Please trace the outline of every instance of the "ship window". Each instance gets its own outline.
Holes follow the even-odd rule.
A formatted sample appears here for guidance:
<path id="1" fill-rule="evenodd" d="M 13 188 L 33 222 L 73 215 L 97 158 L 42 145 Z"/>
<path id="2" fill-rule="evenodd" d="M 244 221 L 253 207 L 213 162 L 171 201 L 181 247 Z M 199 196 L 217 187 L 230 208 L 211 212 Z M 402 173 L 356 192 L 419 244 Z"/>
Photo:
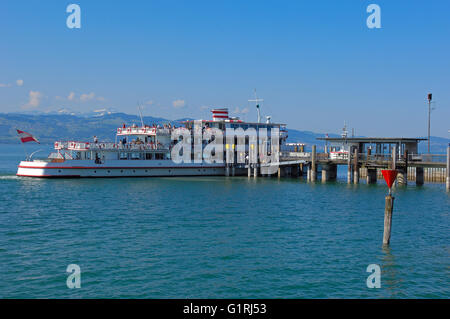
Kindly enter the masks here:
<path id="1" fill-rule="evenodd" d="M 153 155 L 152 153 L 147 153 L 145 154 L 146 156 L 146 160 L 152 160 L 153 158 L 152 154 Z"/>
<path id="2" fill-rule="evenodd" d="M 126 160 L 128 157 L 128 153 L 122 152 L 121 151 L 119 159 L 120 158 L 122 160 Z"/>
<path id="3" fill-rule="evenodd" d="M 140 153 L 131 153 L 131 159 L 134 160 L 139 160 L 140 158 Z"/>

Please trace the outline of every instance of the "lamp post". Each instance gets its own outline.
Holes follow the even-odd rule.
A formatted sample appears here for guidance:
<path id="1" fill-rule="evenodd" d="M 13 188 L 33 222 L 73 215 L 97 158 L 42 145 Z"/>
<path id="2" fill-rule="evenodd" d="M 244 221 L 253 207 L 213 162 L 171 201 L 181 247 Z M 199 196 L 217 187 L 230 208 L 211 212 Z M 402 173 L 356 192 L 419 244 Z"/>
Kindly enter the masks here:
<path id="1" fill-rule="evenodd" d="M 431 118 L 431 109 L 432 93 L 428 93 L 428 127 L 428 153 L 430 153 L 430 136 Z"/>

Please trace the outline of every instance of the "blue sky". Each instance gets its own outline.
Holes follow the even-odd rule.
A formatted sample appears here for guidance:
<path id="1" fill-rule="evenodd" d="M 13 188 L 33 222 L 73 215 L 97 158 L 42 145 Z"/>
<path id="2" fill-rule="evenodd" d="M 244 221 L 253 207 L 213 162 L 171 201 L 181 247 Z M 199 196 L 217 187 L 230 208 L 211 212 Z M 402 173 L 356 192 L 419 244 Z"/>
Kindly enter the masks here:
<path id="1" fill-rule="evenodd" d="M 349 1 L 220 1 L 41 1 L 1 0 L 0 8 L 0 112 L 37 111 L 56 110 L 64 108 L 82 112 L 105 108 L 137 114 L 137 102 L 145 103 L 144 114 L 174 119 L 183 117 L 210 118 L 209 109 L 213 107 L 228 107 L 246 120 L 256 120 L 255 107 L 247 102 L 255 88 L 264 101 L 261 112 L 292 128 L 320 132 L 339 133 L 345 121 L 360 135 L 391 136 L 426 136 L 426 94 L 432 91 L 435 101 L 432 116 L 432 135 L 448 137 L 450 126 L 450 1 Z M 66 8 L 71 2 L 81 6 L 81 29 L 69 29 L 66 25 Z M 381 7 L 381 29 L 370 29 L 366 27 L 367 5 L 375 3 Z"/>

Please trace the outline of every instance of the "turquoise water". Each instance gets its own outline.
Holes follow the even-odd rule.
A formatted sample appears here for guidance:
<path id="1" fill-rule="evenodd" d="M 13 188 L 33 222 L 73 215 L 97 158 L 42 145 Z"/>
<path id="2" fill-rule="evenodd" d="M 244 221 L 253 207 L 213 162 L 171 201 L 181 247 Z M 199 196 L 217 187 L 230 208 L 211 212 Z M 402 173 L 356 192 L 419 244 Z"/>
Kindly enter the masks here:
<path id="1" fill-rule="evenodd" d="M 413 185 L 396 189 L 391 248 L 383 249 L 381 245 L 383 228 L 385 185 L 346 185 L 344 180 L 327 184 L 310 184 L 298 179 L 248 179 L 244 177 L 92 179 L 47 180 L 20 178 L 14 176 L 17 163 L 24 155 L 19 145 L 0 145 L 0 298 L 11 298 L 298 298 L 450 298 L 450 196 L 441 184 L 427 184 L 419 189 Z M 381 289 L 369 289 L 366 285 L 368 264 L 380 264 L 381 272 Z M 66 268 L 69 264 L 78 264 L 81 269 L 81 289 L 68 289 Z"/>

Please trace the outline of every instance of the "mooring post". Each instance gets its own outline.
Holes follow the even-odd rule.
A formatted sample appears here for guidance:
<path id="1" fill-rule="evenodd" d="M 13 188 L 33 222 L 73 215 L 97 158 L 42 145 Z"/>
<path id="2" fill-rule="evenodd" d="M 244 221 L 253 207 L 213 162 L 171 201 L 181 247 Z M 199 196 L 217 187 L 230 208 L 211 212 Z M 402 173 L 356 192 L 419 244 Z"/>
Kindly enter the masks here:
<path id="1" fill-rule="evenodd" d="M 322 183 L 326 183 L 328 181 L 329 177 L 329 169 L 328 165 L 320 165 L 322 166 L 321 175 L 321 179 Z"/>
<path id="2" fill-rule="evenodd" d="M 330 168 L 329 173 L 328 180 L 333 180 L 334 182 L 337 178 L 337 165 L 335 164 L 329 164 Z"/>
<path id="3" fill-rule="evenodd" d="M 226 164 L 226 174 L 225 174 L 227 177 L 230 176 L 230 168 L 229 164 Z"/>
<path id="4" fill-rule="evenodd" d="M 359 172 L 358 153 L 358 149 L 357 147 L 354 151 L 354 159 L 353 167 L 354 171 L 353 174 L 354 180 L 354 184 L 358 184 L 359 182 Z"/>
<path id="5" fill-rule="evenodd" d="M 450 191 L 450 146 L 448 146 L 447 151 L 447 157 L 446 174 L 446 190 L 449 191 Z"/>
<path id="6" fill-rule="evenodd" d="M 424 168 L 422 167 L 417 167 L 415 168 L 416 172 L 415 171 L 416 179 L 416 185 L 419 186 L 423 185 L 424 183 Z"/>
<path id="7" fill-rule="evenodd" d="M 367 169 L 367 173 L 366 180 L 367 184 L 376 184 L 377 182 L 377 169 L 375 168 L 369 168 Z"/>
<path id="8" fill-rule="evenodd" d="M 348 184 L 351 184 L 352 182 L 352 177 L 351 160 L 351 154 L 349 151 L 348 155 L 347 164 L 348 168 L 347 175 L 347 180 Z"/>
<path id="9" fill-rule="evenodd" d="M 394 202 L 394 198 L 392 195 L 392 187 L 394 183 L 397 176 L 397 171 L 393 169 L 382 170 L 383 176 L 389 189 L 389 193 L 385 198 L 385 207 L 384 226 L 383 241 L 383 245 L 389 245 L 390 241 L 392 224 L 392 219 Z"/>
<path id="10" fill-rule="evenodd" d="M 312 145 L 311 166 L 310 180 L 313 181 L 317 180 L 316 179 L 316 145 Z"/>
<path id="11" fill-rule="evenodd" d="M 251 165 L 252 164 L 248 163 L 248 177 L 251 177 Z"/>
<path id="12" fill-rule="evenodd" d="M 393 209 L 394 201 L 394 197 L 390 194 L 385 197 L 385 207 L 384 226 L 383 241 L 383 245 L 389 245 L 390 241 L 391 234 L 392 220 Z"/>
<path id="13" fill-rule="evenodd" d="M 392 149 L 392 162 L 391 166 L 392 165 L 391 169 L 395 170 L 396 168 L 396 161 L 397 157 L 396 152 L 396 147 L 395 145 Z"/>
<path id="14" fill-rule="evenodd" d="M 399 170 L 397 180 L 399 185 L 407 185 L 407 181 L 408 163 L 408 152 L 409 151 L 405 150 L 404 155 L 404 160 L 405 164 L 404 169 L 401 169 Z"/>

